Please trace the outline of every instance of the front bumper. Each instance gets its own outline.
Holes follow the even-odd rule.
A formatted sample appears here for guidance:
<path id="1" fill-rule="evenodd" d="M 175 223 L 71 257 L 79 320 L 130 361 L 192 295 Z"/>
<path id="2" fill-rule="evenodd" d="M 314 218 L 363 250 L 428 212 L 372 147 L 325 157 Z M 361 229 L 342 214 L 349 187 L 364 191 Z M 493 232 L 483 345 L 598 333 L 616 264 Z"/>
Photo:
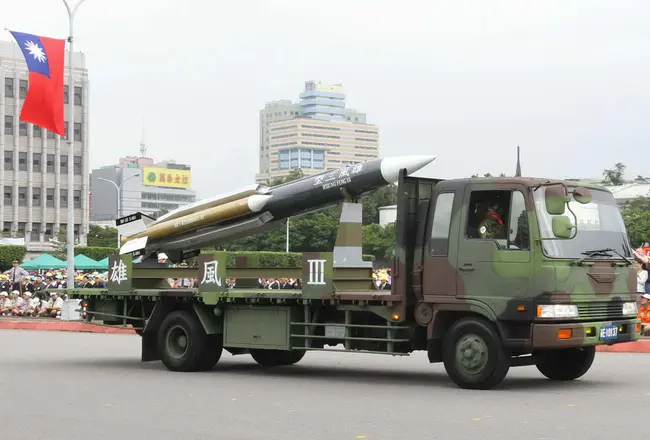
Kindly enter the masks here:
<path id="1" fill-rule="evenodd" d="M 612 345 L 618 343 L 635 341 L 639 339 L 640 334 L 637 330 L 637 324 L 640 324 L 640 320 L 635 318 L 619 320 L 591 322 L 569 323 L 533 323 L 532 334 L 533 349 L 542 349 L 559 348 L 578 347 L 598 345 Z M 618 334 L 616 338 L 611 340 L 601 340 L 600 336 L 601 332 L 601 328 L 614 325 L 618 327 Z M 568 330 L 570 330 L 570 337 L 567 336 Z"/>

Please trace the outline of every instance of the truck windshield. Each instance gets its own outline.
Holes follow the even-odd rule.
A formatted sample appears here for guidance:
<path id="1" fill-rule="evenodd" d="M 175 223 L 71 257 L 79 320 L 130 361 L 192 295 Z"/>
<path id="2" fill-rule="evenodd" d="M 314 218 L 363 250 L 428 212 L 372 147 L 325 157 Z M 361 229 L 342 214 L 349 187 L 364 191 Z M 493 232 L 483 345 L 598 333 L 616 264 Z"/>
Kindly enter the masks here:
<path id="1" fill-rule="evenodd" d="M 632 257 L 631 247 L 628 240 L 625 226 L 617 204 L 612 194 L 606 191 L 590 189 L 593 195 L 592 201 L 587 204 L 581 204 L 573 200 L 569 201 L 569 206 L 578 219 L 578 232 L 574 239 L 566 240 L 543 240 L 542 245 L 546 255 L 553 258 L 583 258 L 586 251 L 601 249 L 612 249 L 627 257 Z M 534 191 L 534 196 L 540 231 L 542 238 L 554 238 L 552 230 L 552 216 L 546 212 L 544 201 L 545 187 L 541 187 Z M 575 219 L 567 209 L 564 213 L 571 219 L 571 223 L 575 225 Z M 621 259 L 611 251 L 611 257 L 598 256 L 595 258 L 604 258 Z M 573 191 L 574 187 L 569 187 L 569 192 Z"/>

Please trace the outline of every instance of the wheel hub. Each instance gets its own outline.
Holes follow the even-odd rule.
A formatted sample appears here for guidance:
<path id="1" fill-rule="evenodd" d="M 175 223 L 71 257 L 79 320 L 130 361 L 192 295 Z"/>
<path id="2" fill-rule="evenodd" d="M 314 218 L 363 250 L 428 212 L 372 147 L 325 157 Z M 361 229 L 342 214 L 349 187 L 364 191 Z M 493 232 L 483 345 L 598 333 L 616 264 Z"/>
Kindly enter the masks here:
<path id="1" fill-rule="evenodd" d="M 184 329 L 180 326 L 176 326 L 171 328 L 168 332 L 167 341 L 167 346 L 168 352 L 173 358 L 179 359 L 183 357 L 188 349 L 189 341 L 188 335 Z"/>
<path id="2" fill-rule="evenodd" d="M 486 343 L 480 336 L 473 334 L 465 335 L 458 340 L 456 349 L 457 357 L 457 363 L 462 371 L 468 374 L 478 374 L 484 369 L 488 359 L 488 348 Z"/>

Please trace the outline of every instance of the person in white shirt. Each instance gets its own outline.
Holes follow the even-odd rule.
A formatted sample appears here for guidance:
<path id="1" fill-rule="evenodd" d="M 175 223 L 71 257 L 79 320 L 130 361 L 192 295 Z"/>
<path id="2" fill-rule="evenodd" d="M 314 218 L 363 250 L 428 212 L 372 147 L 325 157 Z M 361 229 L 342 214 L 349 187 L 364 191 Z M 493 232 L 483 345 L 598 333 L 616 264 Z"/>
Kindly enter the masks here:
<path id="1" fill-rule="evenodd" d="M 645 294 L 645 285 L 648 280 L 648 271 L 644 267 L 644 266 L 641 262 L 637 261 L 636 263 L 637 281 L 637 294 Z"/>

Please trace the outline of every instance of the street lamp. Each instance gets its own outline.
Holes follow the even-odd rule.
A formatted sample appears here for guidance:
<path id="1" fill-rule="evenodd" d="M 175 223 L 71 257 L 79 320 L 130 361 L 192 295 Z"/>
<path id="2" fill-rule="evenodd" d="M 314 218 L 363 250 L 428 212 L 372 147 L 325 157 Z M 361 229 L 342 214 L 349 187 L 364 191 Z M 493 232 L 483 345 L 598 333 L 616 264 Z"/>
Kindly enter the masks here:
<path id="1" fill-rule="evenodd" d="M 63 0 L 67 10 L 69 18 L 69 33 L 68 40 L 69 44 L 68 77 L 69 120 L 67 134 L 68 156 L 72 162 L 74 158 L 74 102 L 73 63 L 73 28 L 74 16 L 78 8 L 85 0 L 80 0 L 75 6 L 71 8 L 67 0 Z M 74 203 L 68 203 L 67 238 L 67 289 L 74 288 Z M 68 188 L 69 194 L 73 193 L 74 185 L 74 176 L 73 167 L 68 167 Z"/>
<path id="2" fill-rule="evenodd" d="M 118 218 L 122 215 L 120 214 L 121 206 L 121 193 L 122 185 L 131 179 L 140 176 L 140 173 L 137 173 L 123 180 L 118 186 L 114 181 L 99 177 L 98 180 L 99 180 L 111 183 L 116 189 L 117 193 L 117 205 L 116 218 Z M 120 247 L 120 237 L 119 230 L 117 234 L 118 251 Z"/>

